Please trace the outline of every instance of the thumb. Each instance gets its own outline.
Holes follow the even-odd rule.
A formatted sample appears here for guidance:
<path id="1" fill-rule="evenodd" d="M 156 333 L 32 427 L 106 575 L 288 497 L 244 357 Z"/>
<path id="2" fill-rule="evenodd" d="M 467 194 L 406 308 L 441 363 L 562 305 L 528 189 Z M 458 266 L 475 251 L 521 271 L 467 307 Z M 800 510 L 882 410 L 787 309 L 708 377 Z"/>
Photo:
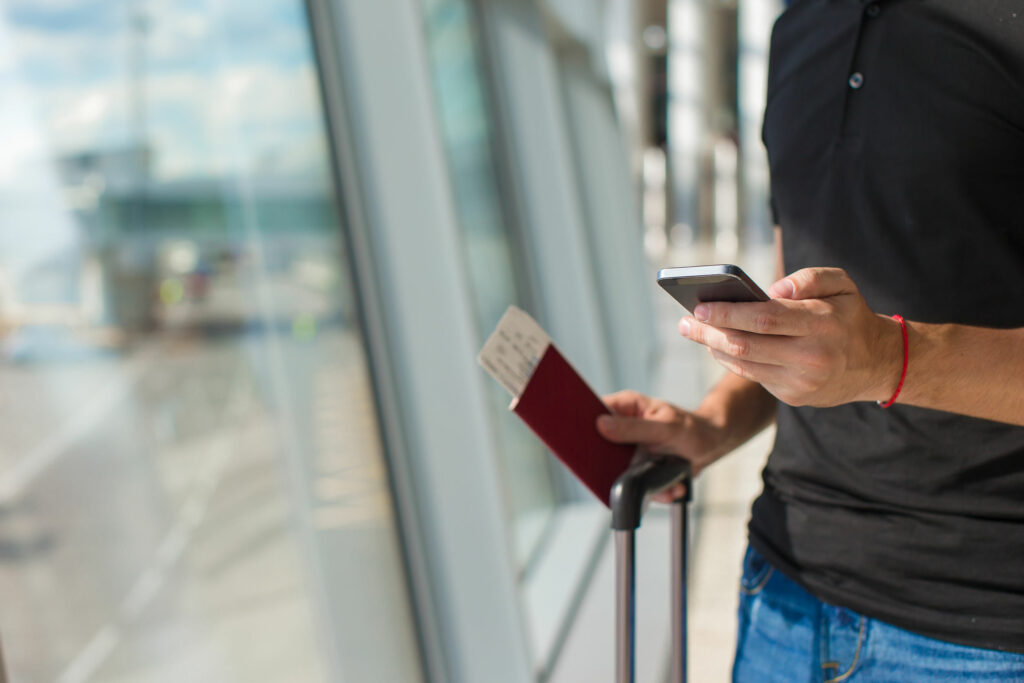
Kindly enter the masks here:
<path id="1" fill-rule="evenodd" d="M 837 268 L 806 268 L 797 271 L 778 281 L 770 287 L 769 292 L 774 298 L 795 299 L 818 299 L 847 294 L 857 293 L 857 288 L 844 269 Z"/>
<path id="2" fill-rule="evenodd" d="M 648 444 L 655 444 L 662 443 L 667 440 L 669 427 L 665 423 L 637 418 L 614 415 L 602 415 L 597 420 L 597 431 L 606 439 L 615 443 Z"/>

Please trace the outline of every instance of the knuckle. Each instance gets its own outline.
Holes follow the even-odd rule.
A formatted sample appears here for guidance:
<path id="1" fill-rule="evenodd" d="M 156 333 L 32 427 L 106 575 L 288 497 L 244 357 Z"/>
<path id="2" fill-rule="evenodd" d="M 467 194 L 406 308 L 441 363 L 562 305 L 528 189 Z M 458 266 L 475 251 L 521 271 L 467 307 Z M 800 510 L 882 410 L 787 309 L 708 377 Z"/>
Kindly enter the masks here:
<path id="1" fill-rule="evenodd" d="M 836 345 L 827 347 L 822 350 L 822 355 L 824 364 L 823 371 L 827 373 L 841 369 L 845 365 L 846 359 L 846 349 L 845 345 Z"/>
<path id="2" fill-rule="evenodd" d="M 820 389 L 823 383 L 818 378 L 805 376 L 798 381 L 796 389 L 798 394 L 802 396 L 810 395 Z"/>
<path id="3" fill-rule="evenodd" d="M 611 417 L 606 420 L 602 420 L 599 426 L 601 431 L 609 435 L 614 436 L 618 434 L 621 431 L 620 418 L 615 412 L 612 412 Z"/>
<path id="4" fill-rule="evenodd" d="M 609 425 L 609 430 L 611 435 L 614 439 L 619 441 L 633 439 L 636 431 L 635 426 L 629 421 L 619 418 Z"/>
<path id="5" fill-rule="evenodd" d="M 709 306 L 709 316 L 708 323 L 721 327 L 729 327 L 733 320 L 733 316 L 729 305 L 717 305 L 715 306 Z"/>
<path id="6" fill-rule="evenodd" d="M 774 315 L 767 313 L 757 314 L 754 320 L 754 327 L 757 332 L 762 333 L 769 333 L 774 331 L 777 327 L 777 321 Z"/>
<path id="7" fill-rule="evenodd" d="M 806 405 L 806 398 L 808 394 L 804 391 L 799 390 L 797 387 L 789 387 L 779 391 L 777 396 L 782 402 L 794 407 L 798 407 Z"/>
<path id="8" fill-rule="evenodd" d="M 818 276 L 818 271 L 813 268 L 805 268 L 796 272 L 790 277 L 795 280 L 796 280 L 799 285 L 806 285 L 814 283 Z"/>
<path id="9" fill-rule="evenodd" d="M 803 363 L 806 368 L 812 372 L 819 372 L 828 367 L 830 360 L 828 352 L 822 349 L 816 349 L 809 352 L 804 356 Z M 807 374 L 802 379 L 807 379 Z"/>
<path id="10" fill-rule="evenodd" d="M 604 395 L 602 398 L 603 402 L 611 409 L 612 413 L 617 413 L 621 406 L 628 403 L 634 398 L 632 394 L 629 390 L 624 390 Z"/>
<path id="11" fill-rule="evenodd" d="M 664 422 L 658 422 L 656 428 L 651 430 L 651 436 L 660 443 L 663 443 L 669 441 L 673 435 L 673 426 Z"/>
<path id="12" fill-rule="evenodd" d="M 827 310 L 820 315 L 818 320 L 821 332 L 826 334 L 835 332 L 839 326 L 839 318 L 833 307 L 829 306 Z"/>
<path id="13" fill-rule="evenodd" d="M 733 336 L 727 339 L 726 347 L 728 355 L 738 359 L 748 358 L 750 354 L 750 344 L 748 340 L 742 337 Z"/>
<path id="14" fill-rule="evenodd" d="M 739 364 L 725 360 L 718 361 L 730 372 L 744 379 L 748 379 L 747 375 L 743 367 Z"/>
<path id="15" fill-rule="evenodd" d="M 835 277 L 843 282 L 844 287 L 850 289 L 855 292 L 858 291 L 855 281 L 853 279 L 845 269 L 841 268 L 835 268 L 833 272 Z"/>
<path id="16" fill-rule="evenodd" d="M 672 416 L 672 410 L 669 404 L 663 402 L 659 402 L 653 405 L 646 416 L 649 419 L 656 420 L 662 423 L 669 421 Z"/>
<path id="17" fill-rule="evenodd" d="M 740 362 L 729 356 L 725 355 L 715 355 L 715 357 L 721 365 L 734 374 L 745 379 L 751 379 L 748 369 Z"/>

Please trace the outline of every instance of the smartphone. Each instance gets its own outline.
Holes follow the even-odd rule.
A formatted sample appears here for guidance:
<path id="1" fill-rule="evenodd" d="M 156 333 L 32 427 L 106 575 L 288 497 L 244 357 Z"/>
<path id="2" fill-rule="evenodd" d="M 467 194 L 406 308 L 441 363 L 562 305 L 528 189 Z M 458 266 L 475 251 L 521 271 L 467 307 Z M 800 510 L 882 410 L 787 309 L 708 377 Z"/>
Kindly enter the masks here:
<path id="1" fill-rule="evenodd" d="M 660 269 L 657 273 L 658 284 L 692 314 L 696 305 L 702 302 L 757 302 L 768 301 L 770 297 L 748 277 L 740 267 L 731 264 L 714 265 Z"/>

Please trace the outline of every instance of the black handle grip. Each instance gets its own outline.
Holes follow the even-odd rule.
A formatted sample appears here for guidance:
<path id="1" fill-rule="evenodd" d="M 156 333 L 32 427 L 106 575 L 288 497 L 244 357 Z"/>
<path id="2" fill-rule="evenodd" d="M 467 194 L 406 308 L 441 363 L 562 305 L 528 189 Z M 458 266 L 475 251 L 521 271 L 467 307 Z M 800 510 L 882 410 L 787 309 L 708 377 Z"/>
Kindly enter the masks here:
<path id="1" fill-rule="evenodd" d="M 690 499 L 692 489 L 690 480 L 691 468 L 689 461 L 677 456 L 667 455 L 652 455 L 639 448 L 629 467 L 618 477 L 611 490 L 610 501 L 612 512 L 612 529 L 617 530 L 634 530 L 639 527 L 644 505 L 648 497 L 681 482 L 686 484 L 686 501 Z"/>

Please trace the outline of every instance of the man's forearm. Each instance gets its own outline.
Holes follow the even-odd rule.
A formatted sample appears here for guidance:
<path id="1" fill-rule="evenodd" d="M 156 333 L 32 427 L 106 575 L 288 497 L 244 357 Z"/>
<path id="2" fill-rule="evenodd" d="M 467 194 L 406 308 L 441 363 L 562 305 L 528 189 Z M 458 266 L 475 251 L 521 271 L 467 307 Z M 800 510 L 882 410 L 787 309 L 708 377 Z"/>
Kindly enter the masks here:
<path id="1" fill-rule="evenodd" d="M 717 451 L 716 456 L 720 457 L 738 447 L 757 434 L 775 419 L 777 399 L 769 393 L 759 384 L 728 373 L 709 392 L 695 413 L 709 420 L 727 435 L 726 439 Z"/>
<path id="2" fill-rule="evenodd" d="M 897 402 L 967 415 L 1024 426 L 1024 329 L 994 329 L 954 325 L 936 325 L 908 321 L 909 360 L 906 380 Z"/>

